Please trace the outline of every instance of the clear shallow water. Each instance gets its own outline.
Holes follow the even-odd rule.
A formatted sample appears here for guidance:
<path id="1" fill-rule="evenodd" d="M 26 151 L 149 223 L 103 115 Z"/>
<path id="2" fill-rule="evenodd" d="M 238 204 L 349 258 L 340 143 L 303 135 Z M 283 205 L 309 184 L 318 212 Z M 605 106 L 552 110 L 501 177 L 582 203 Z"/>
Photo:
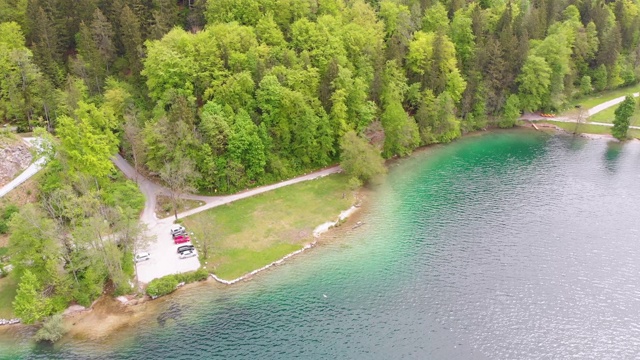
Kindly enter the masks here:
<path id="1" fill-rule="evenodd" d="M 385 183 L 375 192 L 371 206 L 362 217 L 365 225 L 245 284 L 229 287 L 210 286 L 186 290 L 164 302 L 159 318 L 172 317 L 162 324 L 154 315 L 146 323 L 123 332 L 103 343 L 69 342 L 52 348 L 38 347 L 19 339 L 0 339 L 0 358 L 113 358 L 134 359 L 147 358 L 322 359 L 345 358 L 387 359 L 392 358 L 472 359 L 567 358 L 621 359 L 639 357 L 640 347 L 640 143 L 619 144 L 524 132 L 501 132 L 466 139 L 422 153 L 394 165 Z"/>

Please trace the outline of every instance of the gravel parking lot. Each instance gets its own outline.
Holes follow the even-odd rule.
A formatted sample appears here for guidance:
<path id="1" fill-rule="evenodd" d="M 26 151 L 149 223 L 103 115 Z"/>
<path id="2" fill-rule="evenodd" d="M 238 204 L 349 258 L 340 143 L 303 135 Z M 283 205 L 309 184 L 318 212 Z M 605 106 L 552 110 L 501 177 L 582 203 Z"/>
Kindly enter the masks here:
<path id="1" fill-rule="evenodd" d="M 149 224 L 149 234 L 152 239 L 148 247 L 144 251 L 150 253 L 150 259 L 137 263 L 137 269 L 138 279 L 140 282 L 147 283 L 156 278 L 168 275 L 197 270 L 201 266 L 197 256 L 180 260 L 177 250 L 179 246 L 192 243 L 176 245 L 170 233 L 170 228 L 173 223 L 171 218 L 158 221 L 154 224 Z"/>

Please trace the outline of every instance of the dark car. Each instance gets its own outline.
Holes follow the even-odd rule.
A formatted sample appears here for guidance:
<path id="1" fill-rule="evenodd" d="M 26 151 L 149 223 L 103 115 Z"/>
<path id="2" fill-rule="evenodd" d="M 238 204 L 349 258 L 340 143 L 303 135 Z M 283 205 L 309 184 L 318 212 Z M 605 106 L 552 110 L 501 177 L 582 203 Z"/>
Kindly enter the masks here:
<path id="1" fill-rule="evenodd" d="M 179 246 L 177 249 L 177 253 L 179 253 L 179 254 L 186 251 L 191 251 L 195 249 L 196 248 L 192 245 L 182 245 L 184 246 Z"/>

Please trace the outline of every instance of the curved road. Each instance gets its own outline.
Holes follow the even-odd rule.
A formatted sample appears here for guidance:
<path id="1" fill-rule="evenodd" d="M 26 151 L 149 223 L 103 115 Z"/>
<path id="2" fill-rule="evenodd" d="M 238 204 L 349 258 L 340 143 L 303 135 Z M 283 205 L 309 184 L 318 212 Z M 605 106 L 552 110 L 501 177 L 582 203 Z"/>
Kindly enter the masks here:
<path id="1" fill-rule="evenodd" d="M 156 199 L 158 194 L 170 194 L 168 189 L 147 179 L 136 171 L 127 161 L 118 154 L 112 159 L 115 165 L 129 178 L 137 182 L 140 189 L 146 198 L 144 211 L 141 216 L 141 222 L 146 225 L 150 242 L 145 250 L 151 254 L 151 259 L 137 264 L 137 275 L 140 282 L 147 283 L 152 280 L 166 275 L 196 270 L 201 266 L 197 257 L 182 259 L 178 258 L 176 250 L 177 246 L 173 242 L 170 233 L 170 229 L 174 222 L 173 216 L 162 219 L 158 219 L 155 214 Z M 225 196 L 203 196 L 186 194 L 180 198 L 204 201 L 205 205 L 178 214 L 179 219 L 209 209 L 238 200 L 286 186 L 304 181 L 311 180 L 341 171 L 340 166 L 335 166 L 275 184 L 264 186 L 239 193 Z"/>

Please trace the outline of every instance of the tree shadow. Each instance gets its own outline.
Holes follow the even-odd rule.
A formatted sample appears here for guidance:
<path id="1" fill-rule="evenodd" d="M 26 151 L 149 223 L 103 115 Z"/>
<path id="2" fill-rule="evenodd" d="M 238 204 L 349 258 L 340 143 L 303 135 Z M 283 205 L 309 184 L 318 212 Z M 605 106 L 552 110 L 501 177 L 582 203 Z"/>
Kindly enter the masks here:
<path id="1" fill-rule="evenodd" d="M 604 165 L 609 173 L 615 173 L 618 167 L 620 156 L 622 153 L 623 147 L 623 143 L 611 141 L 607 142 L 607 148 L 604 154 Z"/>

